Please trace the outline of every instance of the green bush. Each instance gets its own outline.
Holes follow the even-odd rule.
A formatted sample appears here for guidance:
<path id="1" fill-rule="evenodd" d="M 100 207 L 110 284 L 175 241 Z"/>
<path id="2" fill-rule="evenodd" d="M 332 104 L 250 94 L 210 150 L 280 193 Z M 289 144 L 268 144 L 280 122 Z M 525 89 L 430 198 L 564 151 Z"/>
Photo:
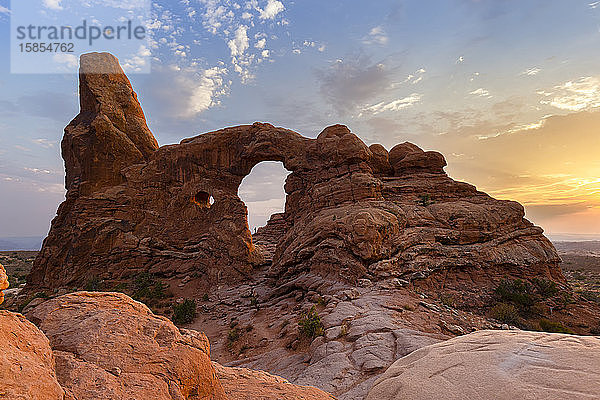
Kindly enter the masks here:
<path id="1" fill-rule="evenodd" d="M 503 302 L 508 302 L 513 303 L 519 307 L 519 308 L 527 310 L 533 306 L 536 302 L 535 294 L 533 293 L 533 289 L 531 285 L 519 279 L 511 281 L 509 280 L 503 280 L 496 288 L 495 292 Z"/>
<path id="2" fill-rule="evenodd" d="M 556 322 L 545 319 L 541 319 L 539 322 L 539 326 L 541 331 L 553 333 L 563 333 L 572 334 L 575 333 L 568 328 L 563 326 L 563 324 L 559 322 Z"/>
<path id="3" fill-rule="evenodd" d="M 241 335 L 239 329 L 236 327 L 232 328 L 231 328 L 228 333 L 228 344 L 231 345 L 239 339 Z"/>
<path id="4" fill-rule="evenodd" d="M 559 290 L 556 283 L 550 280 L 537 278 L 533 278 L 533 284 L 535 287 L 538 294 L 543 298 L 550 298 L 558 294 Z"/>
<path id="5" fill-rule="evenodd" d="M 425 194 L 420 196 L 419 197 L 419 204 L 425 207 L 433 203 L 432 199 L 431 201 L 431 197 L 429 194 Z"/>
<path id="6" fill-rule="evenodd" d="M 172 305 L 173 313 L 172 320 L 177 324 L 187 324 L 192 322 L 196 316 L 196 304 L 194 300 L 189 299 L 185 299 L 182 303 Z"/>
<path id="7" fill-rule="evenodd" d="M 126 293 L 128 286 L 126 283 L 123 282 L 118 284 L 111 290 L 114 292 Z"/>
<path id="8" fill-rule="evenodd" d="M 298 323 L 300 335 L 309 338 L 313 338 L 324 334 L 324 328 L 321 319 L 316 310 L 316 306 L 312 306 L 310 310 L 302 315 Z"/>
<path id="9" fill-rule="evenodd" d="M 160 282 L 155 279 L 153 275 L 147 272 L 143 272 L 137 276 L 134 282 L 134 292 L 132 297 L 137 300 L 148 300 L 163 299 L 167 297 L 166 288 L 167 290 L 167 285 Z"/>
<path id="10" fill-rule="evenodd" d="M 104 282 L 99 278 L 95 276 L 88 279 L 84 288 L 85 291 L 95 292 L 96 291 L 101 291 L 104 285 Z"/>
<path id="11" fill-rule="evenodd" d="M 517 309 L 514 305 L 505 303 L 499 303 L 492 308 L 490 312 L 490 317 L 495 319 L 500 322 L 515 326 L 519 325 L 520 321 L 519 313 Z"/>

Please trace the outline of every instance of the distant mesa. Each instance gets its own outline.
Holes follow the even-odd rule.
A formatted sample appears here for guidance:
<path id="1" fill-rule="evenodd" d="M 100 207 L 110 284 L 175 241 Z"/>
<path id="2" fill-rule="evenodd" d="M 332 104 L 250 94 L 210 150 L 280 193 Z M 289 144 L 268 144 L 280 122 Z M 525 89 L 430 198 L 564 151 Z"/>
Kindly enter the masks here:
<path id="1" fill-rule="evenodd" d="M 126 277 L 142 271 L 170 275 L 192 273 L 204 282 L 243 281 L 259 266 L 269 265 L 269 276 L 279 282 L 318 278 L 324 287 L 340 282 L 354 283 L 363 278 L 378 280 L 393 277 L 441 282 L 443 278 L 448 286 L 487 285 L 503 276 L 526 277 L 538 276 L 563 282 L 557 252 L 539 228 L 524 218 L 524 208 L 516 202 L 496 200 L 466 183 L 453 181 L 445 172 L 446 160 L 439 152 L 425 151 L 410 143 L 401 143 L 388 151 L 381 145 L 368 146 L 344 125 L 327 126 L 314 140 L 266 123 L 230 127 L 183 140 L 180 144 L 159 147 L 148 127 L 138 99 L 116 58 L 104 52 L 82 55 L 80 75 L 80 114 L 66 127 L 62 143 L 62 155 L 65 161 L 67 193 L 28 279 L 28 289 L 79 286 L 92 275 L 108 280 Z M 239 185 L 255 165 L 263 161 L 280 161 L 290 173 L 285 182 L 286 201 L 284 213 L 277 215 L 253 238 L 248 228 L 246 207 L 237 194 Z M 98 65 L 112 74 L 95 74 Z"/>

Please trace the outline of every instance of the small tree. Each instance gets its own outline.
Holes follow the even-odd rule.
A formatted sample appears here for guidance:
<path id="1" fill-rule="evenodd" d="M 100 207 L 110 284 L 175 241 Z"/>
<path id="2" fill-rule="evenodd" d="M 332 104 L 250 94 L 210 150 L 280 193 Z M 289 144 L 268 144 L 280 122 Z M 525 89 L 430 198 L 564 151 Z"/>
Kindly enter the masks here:
<path id="1" fill-rule="evenodd" d="M 175 323 L 180 324 L 187 324 L 192 322 L 196 316 L 196 304 L 194 300 L 189 299 L 185 299 L 182 303 L 173 305 L 173 315 L 172 319 Z"/>

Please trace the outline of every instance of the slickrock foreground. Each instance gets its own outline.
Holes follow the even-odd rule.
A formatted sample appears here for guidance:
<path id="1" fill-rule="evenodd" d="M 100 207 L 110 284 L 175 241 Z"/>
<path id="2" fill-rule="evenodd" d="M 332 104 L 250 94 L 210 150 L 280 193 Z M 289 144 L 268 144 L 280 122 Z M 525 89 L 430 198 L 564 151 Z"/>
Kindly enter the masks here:
<path id="1" fill-rule="evenodd" d="M 178 399 L 182 398 L 203 399 L 227 399 L 211 365 L 208 340 L 203 334 L 193 331 L 180 330 L 164 317 L 155 316 L 145 305 L 134 301 L 123 294 L 80 292 L 59 297 L 45 302 L 28 313 L 27 317 L 39 327 L 49 339 L 56 358 L 56 371 L 60 384 L 76 398 L 111 399 Z"/>
<path id="2" fill-rule="evenodd" d="M 59 383 L 55 371 L 55 359 L 47 337 L 34 325 L 21 315 L 0 309 L 0 399 L 21 400 L 65 400 L 65 392 Z"/>
<path id="3" fill-rule="evenodd" d="M 600 375 L 598 371 L 600 364 L 600 337 L 592 337 L 520 331 L 481 331 L 420 349 L 394 363 L 375 383 L 365 400 L 436 400 L 440 399 L 457 400 L 475 400 L 484 399 L 513 400 L 517 399 L 530 400 L 552 399 L 573 400 L 600 399 Z"/>
<path id="4" fill-rule="evenodd" d="M 178 329 L 168 319 L 154 315 L 147 307 L 122 294 L 79 292 L 49 300 L 30 311 L 27 316 L 38 328 L 19 314 L 0 310 L 0 398 L 31 400 L 83 400 L 116 399 L 189 400 L 263 399 L 332 400 L 333 397 L 315 388 L 292 385 L 283 379 L 263 372 L 224 367 L 210 362 L 208 341 L 205 335 L 197 331 Z"/>

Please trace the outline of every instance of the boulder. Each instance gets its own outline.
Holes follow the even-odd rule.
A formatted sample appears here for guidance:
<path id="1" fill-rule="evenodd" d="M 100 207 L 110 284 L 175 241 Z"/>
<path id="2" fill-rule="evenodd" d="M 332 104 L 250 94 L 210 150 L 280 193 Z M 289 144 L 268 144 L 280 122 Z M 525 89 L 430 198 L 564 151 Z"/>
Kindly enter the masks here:
<path id="1" fill-rule="evenodd" d="M 4 268 L 1 263 L 0 266 L 0 304 L 2 304 L 4 300 L 4 295 L 3 290 L 8 289 L 9 285 L 8 277 Z"/>
<path id="2" fill-rule="evenodd" d="M 162 399 L 166 400 L 195 399 L 219 400 L 227 398 L 217 378 L 210 360 L 208 340 L 204 334 L 194 331 L 177 329 L 168 319 L 154 315 L 147 307 L 120 293 L 101 293 L 77 292 L 49 300 L 30 311 L 27 315 L 45 333 L 56 356 L 56 375 L 61 385 L 77 399 Z"/>
<path id="3" fill-rule="evenodd" d="M 58 382 L 54 369 L 55 359 L 48 340 L 39 329 L 20 314 L 7 311 L 0 309 L 0 398 L 14 400 L 65 400 L 65 392 Z"/>
<path id="4" fill-rule="evenodd" d="M 257 371 L 245 368 L 225 367 L 213 362 L 218 377 L 228 397 L 233 400 L 276 400 L 280 399 L 293 400 L 336 400 L 333 396 L 314 387 L 295 385 L 278 376 L 261 371 Z"/>
<path id="5" fill-rule="evenodd" d="M 600 386 L 600 376 L 597 369 L 600 364 L 600 338 L 560 334 L 519 331 L 479 331 L 474 333 L 422 348 L 398 360 L 375 382 L 366 399 L 373 400 L 413 399 L 418 400 L 432 399 L 464 400 L 487 399 L 509 400 L 518 399 L 562 399 L 566 400 L 597 399 Z"/>

